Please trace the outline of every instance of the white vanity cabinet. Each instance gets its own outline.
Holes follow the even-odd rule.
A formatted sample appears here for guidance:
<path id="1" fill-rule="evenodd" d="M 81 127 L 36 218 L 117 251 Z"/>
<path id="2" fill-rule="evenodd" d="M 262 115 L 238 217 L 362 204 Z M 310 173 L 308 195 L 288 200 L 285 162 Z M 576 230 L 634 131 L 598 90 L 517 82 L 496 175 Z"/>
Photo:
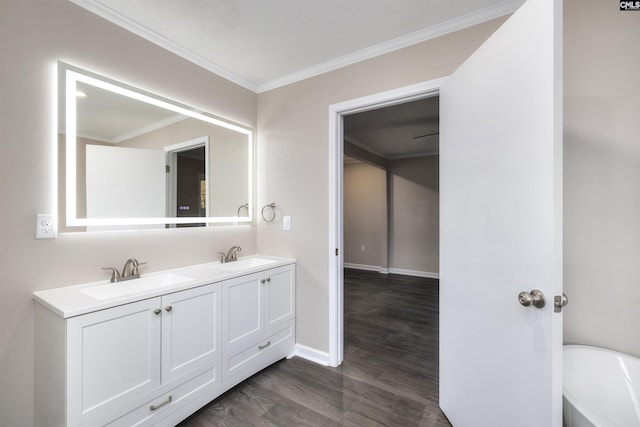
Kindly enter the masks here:
<path id="1" fill-rule="evenodd" d="M 152 420 L 164 417 L 176 408 L 185 404 L 184 398 L 195 390 L 206 388 L 213 394 L 221 386 L 219 377 L 221 349 L 220 325 L 221 315 L 219 286 L 207 285 L 65 319 L 61 318 L 40 305 L 36 305 L 36 375 L 38 384 L 36 400 L 49 406 L 48 410 L 36 411 L 37 426 L 119 425 L 128 426 L 149 424 Z"/>
<path id="2" fill-rule="evenodd" d="M 236 384 L 277 361 L 294 353 L 295 341 L 295 265 L 293 260 L 277 259 L 266 266 L 254 266 L 249 258 L 246 269 L 239 263 L 224 270 L 215 264 L 187 267 L 159 276 L 159 286 L 133 295 L 100 298 L 108 289 L 118 292 L 136 286 L 134 281 L 115 284 L 80 285 L 35 292 L 35 427 L 120 426 L 173 426 Z M 161 277 L 185 277 L 192 281 L 166 285 Z M 146 286 L 155 279 L 150 276 L 137 286 Z M 93 286 L 108 286 L 97 292 Z"/>
<path id="3" fill-rule="evenodd" d="M 295 296 L 295 265 L 288 265 L 228 280 L 223 283 L 223 345 L 225 349 L 222 362 L 222 380 L 236 383 L 259 371 L 261 366 L 267 365 L 293 353 L 295 342 L 294 314 Z"/>

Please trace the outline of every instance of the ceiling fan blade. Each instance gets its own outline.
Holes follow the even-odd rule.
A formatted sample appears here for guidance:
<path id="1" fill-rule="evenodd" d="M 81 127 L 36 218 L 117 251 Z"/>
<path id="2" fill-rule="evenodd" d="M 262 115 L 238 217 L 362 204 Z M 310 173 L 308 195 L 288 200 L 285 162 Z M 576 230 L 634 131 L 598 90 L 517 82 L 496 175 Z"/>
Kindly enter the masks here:
<path id="1" fill-rule="evenodd" d="M 414 136 L 413 139 L 418 139 L 431 136 L 438 135 L 439 135 L 439 132 L 435 132 L 437 133 L 423 134 L 425 135 Z"/>

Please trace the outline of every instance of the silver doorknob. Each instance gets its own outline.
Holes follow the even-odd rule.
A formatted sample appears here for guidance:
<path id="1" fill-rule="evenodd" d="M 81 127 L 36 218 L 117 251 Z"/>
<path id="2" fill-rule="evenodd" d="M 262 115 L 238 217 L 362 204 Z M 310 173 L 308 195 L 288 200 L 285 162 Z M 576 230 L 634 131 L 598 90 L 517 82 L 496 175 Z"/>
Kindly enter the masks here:
<path id="1" fill-rule="evenodd" d="M 520 304 L 526 307 L 532 305 L 537 308 L 543 308 L 545 305 L 545 300 L 544 295 L 541 291 L 537 290 L 533 290 L 529 293 L 525 292 L 521 292 L 518 297 Z"/>

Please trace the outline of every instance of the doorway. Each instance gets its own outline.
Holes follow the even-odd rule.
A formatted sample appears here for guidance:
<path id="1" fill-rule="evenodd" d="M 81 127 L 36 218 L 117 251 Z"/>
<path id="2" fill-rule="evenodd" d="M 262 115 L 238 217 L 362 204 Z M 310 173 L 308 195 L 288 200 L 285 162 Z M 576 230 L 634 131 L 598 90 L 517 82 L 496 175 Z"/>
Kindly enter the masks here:
<path id="1" fill-rule="evenodd" d="M 209 203 L 208 198 L 209 193 L 208 164 L 208 135 L 192 140 L 165 147 L 167 162 L 167 205 L 166 209 L 167 217 L 207 217 Z M 190 223 L 186 224 L 174 224 L 170 227 L 198 227 L 205 226 L 205 223 Z"/>
<path id="2" fill-rule="evenodd" d="M 344 355 L 344 280 L 343 274 L 344 264 L 344 222 L 343 218 L 344 206 L 343 199 L 344 177 L 343 165 L 344 141 L 344 117 L 349 115 L 405 103 L 439 95 L 439 89 L 447 78 L 442 78 L 390 91 L 331 105 L 329 109 L 329 180 L 330 184 L 329 195 L 330 223 L 329 250 L 331 254 L 329 260 L 329 347 L 328 364 L 335 367 L 342 363 Z"/>
<path id="3" fill-rule="evenodd" d="M 343 202 L 344 243 L 343 256 L 345 267 L 349 268 L 438 279 L 439 257 L 439 96 L 430 96 L 418 100 L 344 116 L 344 137 Z"/>

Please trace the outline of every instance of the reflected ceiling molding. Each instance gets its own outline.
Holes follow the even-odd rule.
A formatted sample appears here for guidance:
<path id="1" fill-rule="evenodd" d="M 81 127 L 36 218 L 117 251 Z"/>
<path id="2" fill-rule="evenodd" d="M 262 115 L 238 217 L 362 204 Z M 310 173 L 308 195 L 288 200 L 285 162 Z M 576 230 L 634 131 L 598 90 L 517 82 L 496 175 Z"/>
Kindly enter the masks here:
<path id="1" fill-rule="evenodd" d="M 173 117 L 149 125 L 118 136 L 111 141 L 112 142 L 117 144 L 118 143 L 144 134 L 179 122 L 190 118 L 180 114 L 178 114 Z"/>

